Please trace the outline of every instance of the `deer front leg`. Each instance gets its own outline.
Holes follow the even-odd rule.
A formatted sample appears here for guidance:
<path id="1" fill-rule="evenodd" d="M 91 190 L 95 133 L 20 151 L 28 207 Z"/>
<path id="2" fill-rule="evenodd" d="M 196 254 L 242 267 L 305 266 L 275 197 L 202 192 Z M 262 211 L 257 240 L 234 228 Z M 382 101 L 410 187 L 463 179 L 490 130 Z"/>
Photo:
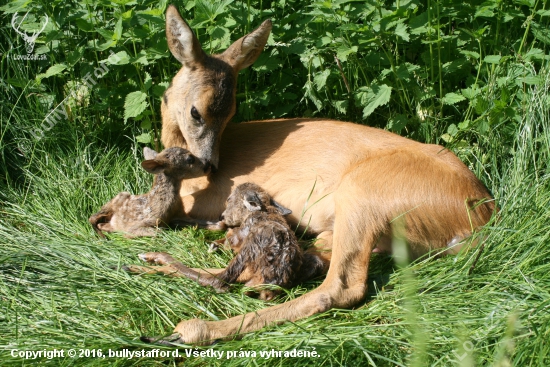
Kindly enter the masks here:
<path id="1" fill-rule="evenodd" d="M 366 196 L 363 192 L 357 192 L 354 182 L 342 182 L 341 189 L 335 197 L 335 216 L 331 262 L 327 277 L 319 287 L 311 292 L 289 302 L 221 321 L 207 321 L 196 319 L 179 322 L 175 329 L 175 333 L 165 340 L 166 343 L 180 343 L 200 345 L 207 345 L 219 339 L 230 339 L 242 334 L 258 330 L 269 325 L 279 324 L 288 321 L 295 321 L 328 310 L 333 307 L 345 308 L 354 305 L 365 296 L 367 287 L 366 283 L 367 279 L 368 265 L 375 240 L 382 225 L 381 221 L 386 219 L 382 216 L 374 218 L 368 215 L 370 202 L 367 200 L 358 204 L 357 197 Z"/>

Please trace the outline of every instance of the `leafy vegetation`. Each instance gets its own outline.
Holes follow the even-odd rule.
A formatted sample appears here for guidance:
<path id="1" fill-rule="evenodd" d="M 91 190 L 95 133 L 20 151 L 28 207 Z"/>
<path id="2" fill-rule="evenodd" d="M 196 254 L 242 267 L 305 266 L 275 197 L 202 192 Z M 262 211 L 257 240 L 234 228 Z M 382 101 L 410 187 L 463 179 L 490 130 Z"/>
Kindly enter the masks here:
<path id="1" fill-rule="evenodd" d="M 550 107 L 549 28 L 550 11 L 545 0 L 459 2 L 455 0 L 395 1 L 251 1 L 243 2 L 196 0 L 177 4 L 207 52 L 216 53 L 270 17 L 275 26 L 261 59 L 239 75 L 237 121 L 296 116 L 332 117 L 385 128 L 421 141 L 443 144 L 454 150 L 493 191 L 500 207 L 499 220 L 486 230 L 487 242 L 477 262 L 478 250 L 434 261 L 428 260 L 395 270 L 390 258 L 375 257 L 370 264 L 371 280 L 368 301 L 353 311 L 335 310 L 299 322 L 281 325 L 213 346 L 216 351 L 317 349 L 320 359 L 223 360 L 228 365 L 268 364 L 385 365 L 546 365 L 550 364 L 549 333 L 549 216 Z M 207 254 L 206 241 L 220 234 L 194 230 L 167 231 L 157 238 L 130 240 L 114 235 L 109 243 L 95 237 L 86 218 L 121 190 L 143 193 L 151 186 L 150 176 L 139 168 L 141 144 L 158 144 L 160 125 L 160 96 L 180 67 L 167 50 L 164 29 L 165 0 L 13 1 L 3 5 L 0 27 L 0 89 L 0 346 L 3 365 L 25 365 L 23 359 L 10 357 L 11 349 L 28 350 L 83 348 L 110 350 L 151 348 L 139 342 L 139 336 L 168 333 L 178 320 L 189 318 L 219 319 L 264 307 L 263 303 L 245 296 L 243 290 L 221 295 L 184 280 L 145 276 L 131 276 L 112 268 L 137 261 L 137 252 L 166 249 L 192 266 L 225 266 L 231 254 Z M 101 365 L 222 364 L 214 359 L 41 359 L 40 363 L 55 365 Z M 44 26 L 46 14 L 49 20 L 29 53 L 29 44 L 11 25 L 30 36 Z M 283 299 L 297 297 L 318 284 L 313 282 L 289 291 Z"/>

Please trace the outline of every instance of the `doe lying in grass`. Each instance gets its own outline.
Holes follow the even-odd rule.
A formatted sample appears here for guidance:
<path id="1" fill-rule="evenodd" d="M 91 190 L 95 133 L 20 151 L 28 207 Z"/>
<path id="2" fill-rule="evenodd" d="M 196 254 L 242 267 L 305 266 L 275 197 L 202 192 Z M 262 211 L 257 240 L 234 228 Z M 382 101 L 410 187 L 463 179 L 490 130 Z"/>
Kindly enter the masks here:
<path id="1" fill-rule="evenodd" d="M 199 177 L 205 175 L 205 165 L 185 149 L 178 147 L 174 147 L 166 149 L 160 153 L 146 147 L 143 154 L 146 160 L 142 162 L 142 167 L 147 171 L 156 175 L 153 186 L 147 194 L 135 195 L 123 191 L 102 207 L 100 211 L 90 217 L 89 220 L 96 232 L 103 237 L 103 232 L 124 232 L 126 237 L 145 236 L 154 236 L 158 227 L 166 226 L 173 215 L 174 210 L 182 204 L 179 194 L 182 179 Z"/>

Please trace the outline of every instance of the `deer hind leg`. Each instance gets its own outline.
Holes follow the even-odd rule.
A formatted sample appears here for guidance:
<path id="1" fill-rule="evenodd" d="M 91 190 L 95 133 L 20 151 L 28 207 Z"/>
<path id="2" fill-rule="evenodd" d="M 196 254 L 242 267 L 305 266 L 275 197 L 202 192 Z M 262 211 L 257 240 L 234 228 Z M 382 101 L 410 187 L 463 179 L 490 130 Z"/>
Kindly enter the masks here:
<path id="1" fill-rule="evenodd" d="M 327 277 L 317 289 L 289 302 L 221 321 L 206 321 L 195 319 L 181 322 L 176 326 L 174 334 L 166 341 L 200 345 L 207 345 L 216 340 L 233 338 L 239 334 L 255 331 L 269 325 L 277 324 L 287 321 L 295 321 L 328 310 L 333 307 L 350 307 L 362 299 L 366 293 L 368 264 L 375 241 L 385 223 L 381 222 L 384 215 L 369 216 L 369 213 L 375 213 L 364 191 L 355 182 L 365 182 L 354 175 L 349 175 L 342 182 L 335 195 L 335 219 L 333 233 L 332 257 Z"/>

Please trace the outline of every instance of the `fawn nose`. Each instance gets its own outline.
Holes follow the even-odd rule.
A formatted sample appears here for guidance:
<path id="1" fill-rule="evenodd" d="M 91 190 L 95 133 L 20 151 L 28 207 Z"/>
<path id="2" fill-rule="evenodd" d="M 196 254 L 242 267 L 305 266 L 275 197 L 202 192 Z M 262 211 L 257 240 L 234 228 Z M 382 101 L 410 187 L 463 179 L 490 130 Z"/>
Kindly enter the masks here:
<path id="1" fill-rule="evenodd" d="M 206 161 L 205 165 L 204 166 L 204 172 L 207 174 L 211 172 L 213 166 L 212 165 L 210 161 Z"/>
<path id="2" fill-rule="evenodd" d="M 222 213 L 219 218 L 219 221 L 223 221 L 225 219 L 224 214 L 225 213 Z"/>

